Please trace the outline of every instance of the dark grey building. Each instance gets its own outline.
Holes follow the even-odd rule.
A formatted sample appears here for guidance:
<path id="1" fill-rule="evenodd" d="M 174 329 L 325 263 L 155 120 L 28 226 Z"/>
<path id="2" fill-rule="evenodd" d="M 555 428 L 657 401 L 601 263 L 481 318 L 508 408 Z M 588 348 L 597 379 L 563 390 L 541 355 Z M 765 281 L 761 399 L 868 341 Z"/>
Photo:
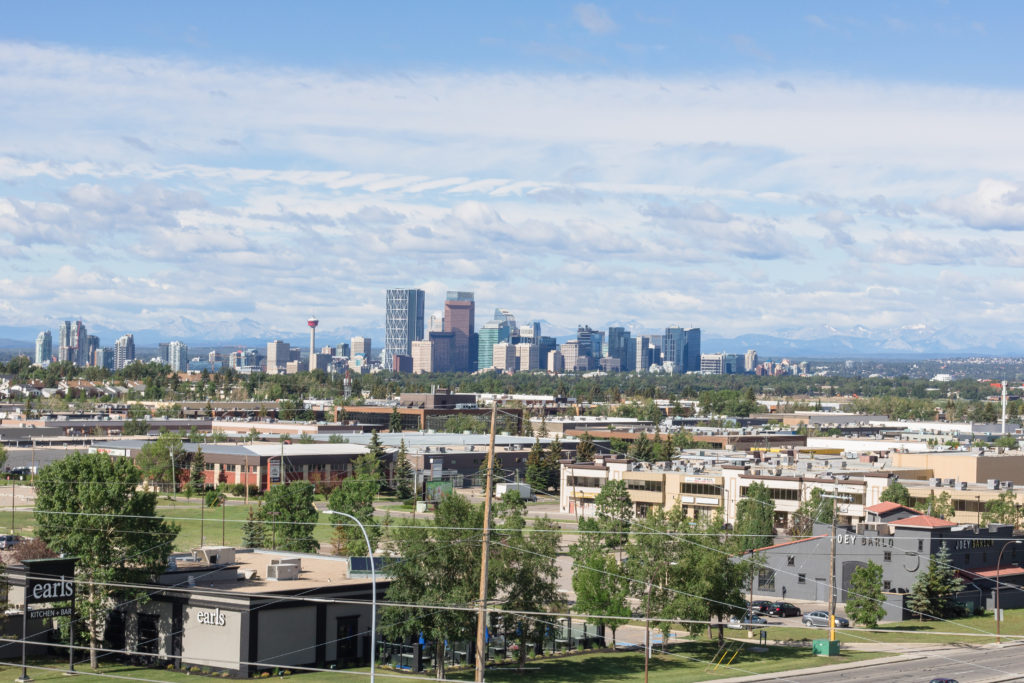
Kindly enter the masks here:
<path id="1" fill-rule="evenodd" d="M 1014 544 L 1012 525 L 960 525 L 923 514 L 910 508 L 890 503 L 881 503 L 867 508 L 868 521 L 850 528 L 839 527 L 836 537 L 835 583 L 838 603 L 845 603 L 853 571 L 871 561 L 882 567 L 887 620 L 900 620 L 905 617 L 904 600 L 920 574 L 928 569 L 931 556 L 939 552 L 944 543 L 947 547 L 954 565 L 970 590 L 961 595 L 961 599 L 975 606 L 986 604 L 993 587 L 997 558 L 1004 545 L 1010 544 L 1003 555 L 1000 583 L 1016 585 L 1024 578 L 1024 572 L 1015 565 L 1024 558 L 1024 545 Z M 828 601 L 831 542 L 831 526 L 816 524 L 813 537 L 778 544 L 755 551 L 763 564 L 755 579 L 754 594 L 768 598 L 813 601 L 826 605 Z"/>

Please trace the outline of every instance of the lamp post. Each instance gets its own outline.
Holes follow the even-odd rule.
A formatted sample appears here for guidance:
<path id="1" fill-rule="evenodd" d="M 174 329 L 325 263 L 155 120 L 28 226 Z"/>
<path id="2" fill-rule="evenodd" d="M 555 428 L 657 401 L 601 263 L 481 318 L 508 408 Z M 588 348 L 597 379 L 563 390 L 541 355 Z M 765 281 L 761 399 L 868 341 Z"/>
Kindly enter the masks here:
<path id="1" fill-rule="evenodd" d="M 366 544 L 371 573 L 372 589 L 371 634 L 370 663 L 370 679 L 371 683 L 375 680 L 376 619 L 377 591 L 376 579 L 373 553 L 365 527 L 357 518 L 347 513 L 326 509 L 324 513 L 342 516 L 352 520 L 357 524 L 363 535 Z"/>
<path id="2" fill-rule="evenodd" d="M 1000 592 L 1000 584 L 999 580 L 1000 572 L 1000 567 L 1002 555 L 1008 545 L 1013 544 L 1021 544 L 1022 540 L 1013 540 L 1005 542 L 1001 549 L 997 559 L 996 576 L 996 597 L 995 604 L 997 628 L 997 642 L 1001 642 L 1000 638 L 1001 634 Z"/>

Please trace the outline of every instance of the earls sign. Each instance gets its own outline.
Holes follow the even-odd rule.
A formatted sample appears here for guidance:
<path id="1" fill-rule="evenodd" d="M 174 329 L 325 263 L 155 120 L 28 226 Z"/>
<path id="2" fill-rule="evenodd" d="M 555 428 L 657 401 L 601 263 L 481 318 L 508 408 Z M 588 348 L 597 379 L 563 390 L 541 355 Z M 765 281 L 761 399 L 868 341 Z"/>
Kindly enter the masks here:
<path id="1" fill-rule="evenodd" d="M 226 622 L 225 614 L 221 612 L 220 608 L 216 608 L 213 610 L 197 610 L 196 615 L 197 623 L 216 626 L 225 626 Z"/>
<path id="2" fill-rule="evenodd" d="M 27 610 L 28 618 L 48 618 L 73 615 L 76 587 L 74 581 L 75 559 L 58 558 L 57 559 L 29 560 L 22 562 L 26 567 L 26 577 L 25 600 L 26 608 L 36 605 L 60 602 L 69 602 L 72 604 L 59 607 L 53 606 Z"/>

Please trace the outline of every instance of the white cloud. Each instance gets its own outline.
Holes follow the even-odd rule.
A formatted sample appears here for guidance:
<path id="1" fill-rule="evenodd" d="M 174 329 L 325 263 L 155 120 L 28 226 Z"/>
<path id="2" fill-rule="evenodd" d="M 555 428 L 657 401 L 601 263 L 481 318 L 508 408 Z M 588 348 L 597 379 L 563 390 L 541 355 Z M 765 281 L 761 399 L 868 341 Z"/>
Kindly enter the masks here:
<path id="1" fill-rule="evenodd" d="M 574 6 L 573 11 L 574 17 L 578 24 L 594 35 L 603 35 L 615 31 L 617 27 L 615 23 L 610 17 L 605 9 L 590 3 L 580 3 Z"/>
<path id="2" fill-rule="evenodd" d="M 941 199 L 935 202 L 935 208 L 955 217 L 968 226 L 980 229 L 1011 230 L 1024 230 L 1024 191 L 1019 185 L 1010 182 L 991 179 L 986 179 L 981 181 L 975 191 L 957 197 Z"/>

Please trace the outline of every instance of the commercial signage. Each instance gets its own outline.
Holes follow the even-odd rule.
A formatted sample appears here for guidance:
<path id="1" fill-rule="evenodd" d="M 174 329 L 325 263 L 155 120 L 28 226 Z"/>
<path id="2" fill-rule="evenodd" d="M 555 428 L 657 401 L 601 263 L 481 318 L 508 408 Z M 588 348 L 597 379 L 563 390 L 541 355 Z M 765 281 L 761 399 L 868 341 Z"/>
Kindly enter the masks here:
<path id="1" fill-rule="evenodd" d="M 868 537 L 858 536 L 854 534 L 837 534 L 836 539 L 837 543 L 841 545 L 849 545 L 858 544 L 859 538 L 859 545 L 865 546 L 882 547 L 894 547 L 894 538 L 890 538 Z"/>
<path id="2" fill-rule="evenodd" d="M 271 458 L 268 463 L 269 467 L 269 475 L 271 483 L 281 483 L 281 465 L 280 460 Z"/>
<path id="3" fill-rule="evenodd" d="M 56 558 L 58 559 L 27 560 L 22 563 L 27 567 L 26 578 L 25 601 L 26 605 L 70 601 L 74 601 L 76 588 L 74 583 L 75 563 L 75 558 Z"/>
<path id="4" fill-rule="evenodd" d="M 53 607 L 28 610 L 28 618 L 32 619 L 43 618 L 66 617 L 74 615 L 74 608 L 69 606 L 64 607 Z"/>
<path id="5" fill-rule="evenodd" d="M 224 613 L 221 612 L 219 607 L 212 610 L 197 610 L 196 615 L 197 623 L 216 626 L 225 626 L 226 620 Z"/>

